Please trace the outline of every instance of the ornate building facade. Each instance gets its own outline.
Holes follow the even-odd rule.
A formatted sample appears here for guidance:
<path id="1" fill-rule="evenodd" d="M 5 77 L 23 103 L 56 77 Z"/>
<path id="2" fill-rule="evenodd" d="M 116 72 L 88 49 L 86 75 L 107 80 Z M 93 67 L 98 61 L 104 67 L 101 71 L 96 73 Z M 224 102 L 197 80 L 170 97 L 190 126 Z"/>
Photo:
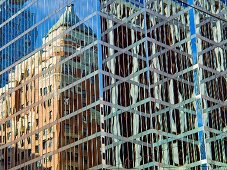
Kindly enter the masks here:
<path id="1" fill-rule="evenodd" d="M 9 146 L 1 150 L 2 169 L 20 168 L 22 164 L 29 164 L 23 168 L 34 169 L 86 169 L 91 166 L 98 165 L 101 160 L 99 156 L 93 148 L 100 148 L 100 137 L 91 141 L 87 141 L 86 137 L 92 135 L 100 130 L 100 122 L 97 118 L 96 113 L 98 109 L 93 108 L 89 110 L 78 112 L 79 110 L 95 101 L 99 90 L 96 86 L 98 81 L 96 77 L 91 77 L 91 79 L 79 82 L 82 76 L 94 71 L 95 65 L 91 67 L 89 61 L 96 60 L 97 56 L 95 51 L 88 51 L 69 60 L 60 65 L 59 64 L 85 46 L 89 43 L 95 41 L 95 37 L 91 37 L 92 33 L 90 29 L 84 25 L 79 28 L 73 30 L 56 40 L 52 40 L 63 33 L 70 27 L 79 22 L 77 16 L 75 15 L 73 5 L 69 5 L 56 24 L 52 26 L 48 33 L 43 39 L 43 44 L 53 41 L 42 50 L 36 53 L 16 66 L 14 71 L 9 74 L 9 83 L 4 86 L 0 91 L 2 95 L 7 95 L 1 101 L 1 120 L 6 121 L 1 127 L 1 146 L 5 144 Z M 52 155 L 52 153 L 63 147 L 67 149 L 62 152 Z M 39 158 L 43 155 L 46 155 L 42 159 L 30 164 L 28 162 Z M 76 82 L 76 85 L 68 89 L 64 90 L 63 89 Z M 76 143 L 82 143 L 73 147 L 68 147 L 69 144 L 73 145 Z M 89 54 L 92 52 L 94 55 Z M 74 115 L 69 114 L 74 113 Z"/>

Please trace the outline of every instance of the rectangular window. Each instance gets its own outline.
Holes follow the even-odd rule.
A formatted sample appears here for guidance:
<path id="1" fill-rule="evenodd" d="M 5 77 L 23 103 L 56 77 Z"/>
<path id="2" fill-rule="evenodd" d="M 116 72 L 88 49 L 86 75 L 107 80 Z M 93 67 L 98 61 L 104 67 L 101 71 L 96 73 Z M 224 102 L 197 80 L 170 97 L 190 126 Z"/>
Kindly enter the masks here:
<path id="1" fill-rule="evenodd" d="M 75 153 L 75 158 L 77 161 L 78 157 L 78 153 Z"/>
<path id="2" fill-rule="evenodd" d="M 52 92 L 52 85 L 50 85 L 49 88 L 49 92 Z"/>
<path id="3" fill-rule="evenodd" d="M 28 144 L 32 143 L 31 142 L 31 137 L 28 137 L 27 140 Z"/>
<path id="4" fill-rule="evenodd" d="M 27 83 L 26 87 L 26 91 L 30 90 L 29 89 L 29 85 Z"/>
<path id="5" fill-rule="evenodd" d="M 64 74 L 68 74 L 68 67 L 65 63 L 64 68 Z"/>
<path id="6" fill-rule="evenodd" d="M 72 75 L 72 67 L 73 66 L 69 65 L 69 74 Z"/>
<path id="7" fill-rule="evenodd" d="M 90 79 L 91 84 L 94 84 L 95 80 L 95 77 L 93 75 Z"/>
<path id="8" fill-rule="evenodd" d="M 42 75 L 44 78 L 45 75 L 44 70 L 45 72 L 46 68 L 47 67 L 42 68 Z"/>
<path id="9" fill-rule="evenodd" d="M 10 121 L 7 121 L 7 128 L 10 128 L 12 125 L 12 120 L 8 120 Z"/>
<path id="10" fill-rule="evenodd" d="M 52 119 L 52 111 L 50 111 L 49 114 L 49 119 Z"/>
<path id="11" fill-rule="evenodd" d="M 52 156 L 53 155 L 49 156 L 49 162 L 53 161 L 52 160 Z"/>
<path id="12" fill-rule="evenodd" d="M 48 74 L 51 74 L 53 71 L 52 64 L 49 64 L 48 69 Z M 50 58 L 52 57 L 51 55 Z"/>
<path id="13" fill-rule="evenodd" d="M 92 102 L 95 102 L 96 100 L 96 96 L 92 96 Z"/>
<path id="14" fill-rule="evenodd" d="M 46 95 L 48 92 L 47 87 L 44 87 L 43 90 L 43 95 Z"/>
<path id="15" fill-rule="evenodd" d="M 50 107 L 52 103 L 52 100 L 50 99 L 48 99 L 47 103 L 48 101 L 48 107 Z"/>
<path id="16" fill-rule="evenodd" d="M 27 76 L 31 75 L 30 74 L 30 69 L 27 69 Z"/>
<path id="17" fill-rule="evenodd" d="M 30 130 L 32 126 L 31 122 L 28 122 L 28 130 Z"/>
<path id="18" fill-rule="evenodd" d="M 85 98 L 86 98 L 86 90 L 82 90 L 82 97 Z"/>
<path id="19" fill-rule="evenodd" d="M 32 156 L 32 154 L 31 149 L 28 149 L 28 156 Z"/>
<path id="20" fill-rule="evenodd" d="M 65 132 L 68 133 L 70 132 L 70 127 L 67 123 L 65 126 Z"/>
<path id="21" fill-rule="evenodd" d="M 8 140 L 11 140 L 12 133 L 10 132 L 6 135 L 8 136 Z"/>
<path id="22" fill-rule="evenodd" d="M 45 139 L 43 142 L 43 149 L 47 149 L 47 141 Z"/>
<path id="23" fill-rule="evenodd" d="M 24 159 L 24 152 L 21 152 L 21 159 Z"/>
<path id="24" fill-rule="evenodd" d="M 36 133 L 35 136 L 35 140 L 38 140 L 39 138 L 39 133 Z"/>
<path id="25" fill-rule="evenodd" d="M 39 145 L 35 146 L 35 152 L 38 153 L 39 153 Z"/>
<path id="26" fill-rule="evenodd" d="M 87 144 L 84 144 L 84 146 L 83 150 L 86 151 L 87 151 Z"/>
<path id="27" fill-rule="evenodd" d="M 49 140 L 49 147 L 53 146 L 52 145 L 52 140 L 53 139 Z"/>
<path id="28" fill-rule="evenodd" d="M 87 136 L 87 129 L 84 128 L 83 131 L 83 136 Z"/>

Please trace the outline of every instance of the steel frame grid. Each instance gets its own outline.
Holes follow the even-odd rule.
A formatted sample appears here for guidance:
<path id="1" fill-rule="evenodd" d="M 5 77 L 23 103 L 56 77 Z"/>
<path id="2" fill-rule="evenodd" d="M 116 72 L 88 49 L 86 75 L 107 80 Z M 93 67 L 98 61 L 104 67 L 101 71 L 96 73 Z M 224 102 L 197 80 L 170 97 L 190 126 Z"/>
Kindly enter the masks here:
<path id="1" fill-rule="evenodd" d="M 164 1 L 150 0 L 138 5 L 127 4 L 123 1 L 103 1 L 100 17 L 107 22 L 113 22 L 113 25 L 103 30 L 102 37 L 108 36 L 104 41 L 101 41 L 102 47 L 114 50 L 113 55 L 109 54 L 108 57 L 103 57 L 103 69 L 108 65 L 114 66 L 119 57 L 128 57 L 137 58 L 138 62 L 148 61 L 150 65 L 145 66 L 125 76 L 115 75 L 114 68 L 104 69 L 103 73 L 106 77 L 104 79 L 112 79 L 112 83 L 108 85 L 104 86 L 104 96 L 113 94 L 120 85 L 125 83 L 130 85 L 129 87 L 135 86 L 146 89 L 147 97 L 143 101 L 139 100 L 134 104 L 132 103 L 126 107 L 120 102 L 115 103 L 111 97 L 104 98 L 104 111 L 106 127 L 104 128 L 110 133 L 109 137 L 114 139 L 113 134 L 118 139 L 106 146 L 106 155 L 110 154 L 118 156 L 123 153 L 119 149 L 119 147 L 124 148 L 124 144 L 132 143 L 134 155 L 138 154 L 135 148 L 139 149 L 136 145 L 151 147 L 151 160 L 146 163 L 141 161 L 145 156 L 138 156 L 139 164 L 134 157 L 129 164 L 105 157 L 105 161 L 108 162 L 105 168 L 134 168 L 143 169 L 150 168 L 167 169 L 171 168 L 196 169 L 223 168 L 227 166 L 226 162 L 221 162 L 215 161 L 210 158 L 211 153 L 207 153 L 206 148 L 211 146 L 208 142 L 207 134 L 216 131 L 212 128 L 210 129 L 205 114 L 211 115 L 212 111 L 220 107 L 226 108 L 226 100 L 217 100 L 201 92 L 201 87 L 198 83 L 203 84 L 219 77 L 226 78 L 226 64 L 224 65 L 225 69 L 218 71 L 214 68 L 210 68 L 204 65 L 199 58 L 210 51 L 219 48 L 226 52 L 226 38 L 219 42 L 213 40 L 202 36 L 199 32 L 199 28 L 211 21 L 220 19 L 220 16 L 226 16 L 226 10 L 224 9 L 215 14 L 208 12 L 202 8 L 193 8 L 195 2 L 191 1 L 182 6 L 178 3 L 169 0 Z M 148 125 L 153 117 L 160 121 L 160 116 L 169 114 L 172 109 L 176 109 L 180 112 L 184 113 L 189 113 L 195 117 L 190 120 L 194 123 L 189 131 L 181 132 L 175 136 L 174 132 L 157 129 L 158 127 L 154 125 L 138 134 L 132 134 L 125 138 L 118 126 L 120 126 L 121 116 L 129 112 L 132 118 L 136 115 L 139 123 L 144 118 Z M 170 150 L 175 150 L 167 146 L 168 153 L 164 151 L 165 159 L 155 160 L 154 150 L 160 146 L 171 145 L 173 141 L 182 140 L 185 145 L 193 144 L 194 148 L 201 156 L 197 155 L 197 160 L 176 164 L 170 164 L 172 158 Z M 156 97 L 151 98 L 152 89 L 157 90 L 157 87 L 162 86 L 166 81 L 169 85 L 171 80 L 183 83 L 183 86 L 189 85 L 192 93 L 188 98 L 188 102 L 184 100 L 178 103 L 172 103 Z M 181 70 L 173 74 L 167 72 L 152 66 L 152 62 L 155 58 L 159 58 L 172 51 L 187 59 L 192 63 Z M 187 30 L 187 36 L 175 43 L 169 45 L 150 36 L 149 33 L 156 29 L 160 29 L 162 25 L 176 25 Z M 115 44 L 108 42 L 107 40 L 115 30 L 119 31 L 121 27 L 125 27 L 145 36 L 128 46 L 121 48 Z M 152 10 L 149 5 L 153 5 L 156 2 L 179 6 L 180 9 L 174 14 L 166 16 L 159 11 Z M 130 15 L 123 18 L 117 17 L 117 13 L 111 14 L 110 5 L 117 6 L 116 3 L 123 4 L 127 7 L 118 7 L 125 10 L 129 6 L 135 11 Z M 148 112 L 137 111 L 139 107 L 143 107 L 146 103 L 151 107 L 152 103 L 164 104 L 168 107 L 157 111 L 146 111 Z M 146 22 L 141 17 L 149 17 L 152 15 L 155 17 L 160 18 L 163 22 L 152 25 L 151 30 L 147 29 Z M 149 53 L 147 43 L 149 43 L 162 46 L 163 50 L 152 54 Z M 144 137 L 156 134 L 160 135 L 160 140 L 155 142 L 153 137 L 145 142 L 152 145 L 147 146 L 140 137 Z M 149 77 L 145 77 L 146 73 L 152 77 L 156 74 L 164 77 L 157 82 L 151 83 Z M 206 16 L 201 22 L 193 24 L 196 18 L 194 11 L 198 13 L 200 12 Z M 211 47 L 197 50 L 195 48 L 200 45 L 201 41 L 205 41 L 213 45 Z M 142 53 L 132 53 L 139 45 L 144 46 L 146 52 Z M 133 25 L 132 21 L 140 18 L 145 23 L 143 29 L 142 25 Z M 135 78 L 141 76 L 149 82 L 143 84 L 135 81 Z M 187 15 L 188 23 L 178 23 L 183 15 Z M 214 105 L 207 108 L 203 105 L 204 101 L 214 102 Z M 203 78 L 203 71 L 213 72 L 210 77 Z M 217 133 L 221 134 L 217 141 L 226 138 L 222 131 L 218 130 Z M 191 48 L 186 51 L 178 48 L 186 44 Z M 122 131 L 127 131 L 130 127 L 134 126 L 138 123 L 132 123 Z M 119 130 L 114 132 L 112 127 L 108 127 L 109 122 Z M 192 75 L 191 79 L 184 79 L 186 74 Z M 215 142 L 215 137 L 213 137 L 211 142 Z M 111 112 L 107 107 L 113 108 Z M 223 141 L 223 147 L 227 145 Z M 222 23 L 225 25 L 225 18 Z M 202 39 L 199 42 L 195 39 Z M 120 66 L 122 67 L 127 66 L 127 64 Z M 131 35 L 126 34 L 126 38 Z M 188 104 L 192 104 L 188 109 Z M 226 110 L 224 110 L 224 115 L 226 115 Z M 179 125 L 183 127 L 189 125 Z M 225 91 L 225 87 L 221 90 Z M 109 7 L 107 11 L 104 10 Z M 161 153 L 160 157 L 163 157 Z"/>
<path id="2" fill-rule="evenodd" d="M 98 6 L 97 11 L 66 30 L 64 34 L 69 32 L 93 16 L 98 17 L 98 23 L 97 40 L 83 48 L 79 52 L 67 57 L 59 63 L 41 73 L 43 74 L 61 65 L 85 51 L 97 46 L 98 52 L 98 69 L 82 78 L 47 96 L 43 99 L 7 118 L 0 121 L 3 124 L 33 107 L 42 103 L 54 96 L 64 93 L 81 82 L 88 80 L 92 77 L 98 75 L 99 79 L 99 99 L 95 102 L 65 116 L 50 124 L 17 139 L 0 147 L 1 150 L 16 142 L 24 139 L 54 124 L 68 120 L 72 117 L 93 107 L 100 107 L 100 121 L 103 126 L 99 132 L 47 154 L 26 162 L 23 166 L 29 165 L 43 159 L 45 157 L 60 153 L 75 146 L 82 144 L 99 137 L 105 140 L 97 154 L 102 156 L 101 164 L 89 169 L 126 169 L 130 168 L 137 169 L 217 169 L 226 168 L 226 153 L 225 149 L 227 136 L 225 132 L 226 120 L 220 120 L 226 117 L 226 97 L 218 98 L 216 92 L 221 96 L 226 96 L 225 87 L 215 90 L 218 86 L 216 82 L 226 83 L 226 61 L 223 66 L 218 59 L 217 67 L 205 62 L 202 57 L 215 58 L 217 50 L 223 50 L 222 57 L 226 57 L 226 36 L 219 38 L 201 34 L 202 27 L 208 28 L 207 24 L 215 22 L 214 28 L 222 15 L 226 18 L 226 10 L 221 10 L 210 17 L 204 8 L 195 8 L 168 0 L 147 0 L 141 3 L 136 0 L 102 0 Z M 29 57 L 30 54 L 0 73 L 1 74 Z M 42 45 L 48 45 L 61 36 L 60 35 Z M 17 89 L 26 85 L 33 80 L 32 79 L 19 85 Z M 199 23 L 195 20 L 199 14 L 204 16 Z M 14 89 L 3 95 L 1 99 L 17 90 Z M 181 34 L 177 29 L 183 29 L 182 38 L 175 36 Z M 225 21 L 221 21 L 222 29 L 227 27 Z M 204 41 L 212 45 L 200 47 Z M 34 81 L 42 75 L 40 74 L 33 77 Z M 22 165 L 19 165 L 11 169 L 20 169 Z M 193 46 L 199 47 L 194 54 Z M 118 45 L 125 40 L 127 40 L 122 46 Z M 188 22 L 195 22 L 193 27 Z M 174 99 L 174 95 L 178 96 L 178 100 Z M 177 60 L 167 60 L 173 57 Z M 174 10 L 173 14 L 167 13 Z M 170 43 L 168 38 L 174 41 Z M 193 59 L 198 61 L 192 63 Z M 108 22 L 107 27 L 104 22 Z M 170 65 L 171 69 L 166 69 Z M 199 92 L 195 90 L 199 87 Z M 219 151 L 223 148 L 223 153 Z M 128 15 L 124 14 L 129 11 Z M 192 10 L 193 14 L 189 15 Z M 196 73 L 197 77 L 193 78 Z"/>

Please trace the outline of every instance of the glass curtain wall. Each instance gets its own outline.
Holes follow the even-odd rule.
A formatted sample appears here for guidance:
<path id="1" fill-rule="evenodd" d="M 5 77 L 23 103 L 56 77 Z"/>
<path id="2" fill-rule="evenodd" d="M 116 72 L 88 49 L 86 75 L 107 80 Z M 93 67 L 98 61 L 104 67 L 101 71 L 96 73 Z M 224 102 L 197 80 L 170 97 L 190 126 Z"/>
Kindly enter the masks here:
<path id="1" fill-rule="evenodd" d="M 1 165 L 0 169 L 49 169 L 87 169 L 101 164 L 101 157 L 100 110 L 98 57 L 97 16 L 98 2 L 92 1 L 64 0 L 55 1 L 45 0 L 14 0 L 12 1 L 1 1 L 1 8 L 4 18 L 0 26 L 5 38 L 0 48 L 1 54 L 4 59 L 0 62 L 5 63 L 3 52 L 7 51 L 10 54 L 9 61 L 13 61 L 0 70 L 1 78 L 6 74 L 8 77 L 8 81 L 2 83 L 0 102 L 0 110 L 1 114 L 0 125 L 0 153 Z M 24 39 L 35 31 L 37 36 L 31 36 L 29 43 L 33 45 L 34 49 L 28 50 L 24 43 Z M 9 6 L 13 10 L 16 5 L 19 11 L 7 14 Z M 14 36 L 11 36 L 7 33 L 19 30 L 23 30 Z M 29 10 L 34 15 L 31 23 L 30 19 L 27 15 Z M 25 53 L 16 53 L 20 50 Z M 28 28 L 25 24 L 30 24 Z"/>
<path id="2" fill-rule="evenodd" d="M 49 170 L 108 169 L 227 169 L 227 85 L 226 81 L 227 53 L 226 43 L 227 35 L 227 2 L 223 0 L 54 0 L 1 0 L 0 5 L 0 79 L 0 169 Z"/>
<path id="3" fill-rule="evenodd" d="M 114 1 L 103 0 L 101 8 L 102 28 L 103 71 L 103 89 L 105 132 L 109 133 L 105 136 L 105 163 L 113 168 L 162 169 L 225 169 L 227 165 L 226 159 L 227 155 L 226 129 L 227 125 L 226 101 L 227 97 L 226 88 L 226 35 L 226 23 L 227 19 L 226 6 L 226 1 L 220 1 L 186 0 L 182 1 L 174 0 Z"/>

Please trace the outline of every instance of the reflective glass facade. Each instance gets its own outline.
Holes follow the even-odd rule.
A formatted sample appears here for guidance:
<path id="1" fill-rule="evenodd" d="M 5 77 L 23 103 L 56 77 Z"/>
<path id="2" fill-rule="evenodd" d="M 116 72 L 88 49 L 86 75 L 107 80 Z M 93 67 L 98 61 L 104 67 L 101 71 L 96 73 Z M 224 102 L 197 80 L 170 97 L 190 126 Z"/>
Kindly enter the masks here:
<path id="1" fill-rule="evenodd" d="M 14 41 L 16 37 L 17 37 L 32 26 L 35 22 L 35 18 L 34 13 L 30 12 L 30 10 L 25 10 L 23 9 L 23 5 L 26 1 L 27 0 L 21 1 L 21 3 L 19 3 L 19 1 L 10 0 L 8 1 L 2 1 L 1 3 L 0 16 L 0 25 L 1 23 L 0 30 L 1 35 L 0 44 L 1 49 L 0 56 L 1 56 L 0 69 L 3 70 L 7 68 L 9 66 L 17 61 L 24 56 L 28 54 L 34 50 L 35 43 L 37 31 L 36 28 L 31 31 L 23 36 L 15 42 L 11 43 L 11 41 Z M 8 79 L 8 74 L 7 72 L 1 76 L 0 83 L 0 87 L 2 87 L 7 83 Z"/>
<path id="2" fill-rule="evenodd" d="M 1 0 L 0 5 L 0 59 L 1 63 L 0 76 L 1 81 L 0 96 L 0 169 L 47 170 L 117 169 L 227 169 L 227 84 L 226 80 L 227 54 L 227 9 L 225 0 L 54 0 Z"/>

